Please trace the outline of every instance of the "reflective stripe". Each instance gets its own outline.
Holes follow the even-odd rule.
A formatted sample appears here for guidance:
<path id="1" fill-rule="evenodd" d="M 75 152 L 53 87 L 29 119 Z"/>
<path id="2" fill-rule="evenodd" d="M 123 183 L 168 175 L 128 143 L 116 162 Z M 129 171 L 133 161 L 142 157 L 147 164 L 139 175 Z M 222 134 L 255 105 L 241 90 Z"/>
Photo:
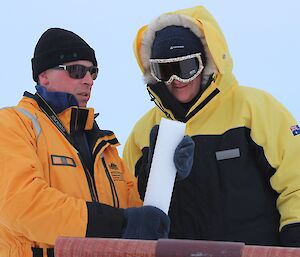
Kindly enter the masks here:
<path id="1" fill-rule="evenodd" d="M 216 159 L 219 160 L 223 160 L 235 158 L 240 157 L 240 152 L 239 148 L 234 148 L 236 149 L 233 149 L 221 151 L 216 152 Z"/>
<path id="2" fill-rule="evenodd" d="M 21 112 L 22 113 L 30 119 L 31 119 L 32 122 L 36 131 L 37 138 L 38 138 L 41 132 L 41 129 L 39 124 L 36 118 L 36 117 L 26 110 L 20 107 L 12 107 L 14 108 Z"/>

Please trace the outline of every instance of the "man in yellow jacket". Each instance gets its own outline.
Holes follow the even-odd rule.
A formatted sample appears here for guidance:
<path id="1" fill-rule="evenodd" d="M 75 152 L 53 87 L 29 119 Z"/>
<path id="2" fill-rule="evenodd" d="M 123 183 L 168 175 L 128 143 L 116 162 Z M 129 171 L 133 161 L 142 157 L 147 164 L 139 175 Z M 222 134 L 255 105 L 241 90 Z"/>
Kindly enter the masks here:
<path id="1" fill-rule="evenodd" d="M 113 132 L 99 129 L 94 119 L 96 116 L 93 109 L 85 107 L 90 97 L 92 86 L 98 74 L 98 67 L 94 51 L 79 35 L 64 29 L 52 28 L 44 32 L 37 43 L 32 60 L 33 79 L 37 82 L 35 95 L 27 92 L 16 107 L 0 109 L 0 256 L 13 257 L 31 257 L 54 256 L 53 247 L 58 236 L 75 237 L 113 237 L 151 239 L 167 237 L 169 224 L 168 216 L 153 206 L 143 206 L 137 191 L 135 178 L 128 171 L 117 152 L 118 141 Z"/>
<path id="2" fill-rule="evenodd" d="M 141 196 L 143 198 L 148 175 L 147 167 L 149 146 L 149 136 L 160 121 L 162 117 L 186 122 L 186 135 L 190 136 L 195 143 L 194 161 L 191 173 L 185 180 L 176 181 L 169 211 L 171 221 L 170 238 L 179 238 L 232 241 L 241 241 L 247 244 L 268 245 L 300 246 L 300 128 L 296 121 L 284 107 L 270 95 L 260 90 L 239 85 L 232 72 L 233 64 L 224 36 L 217 23 L 210 13 L 202 5 L 185 9 L 161 15 L 148 25 L 144 26 L 138 31 L 134 44 L 136 57 L 144 76 L 150 96 L 157 106 L 147 112 L 136 124 L 126 143 L 124 150 L 124 158 L 137 177 Z"/>

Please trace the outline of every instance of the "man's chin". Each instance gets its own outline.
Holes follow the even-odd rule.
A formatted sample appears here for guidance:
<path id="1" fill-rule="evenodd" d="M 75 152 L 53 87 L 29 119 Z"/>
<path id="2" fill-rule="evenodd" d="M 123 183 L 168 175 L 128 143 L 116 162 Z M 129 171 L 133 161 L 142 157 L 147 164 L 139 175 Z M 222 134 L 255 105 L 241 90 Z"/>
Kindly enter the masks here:
<path id="1" fill-rule="evenodd" d="M 77 99 L 79 107 L 86 107 L 89 100 L 89 97 L 81 97 L 83 96 L 77 98 Z"/>
<path id="2" fill-rule="evenodd" d="M 87 106 L 87 102 L 89 101 L 81 101 L 83 100 L 79 101 L 78 102 L 79 107 L 86 107 Z"/>

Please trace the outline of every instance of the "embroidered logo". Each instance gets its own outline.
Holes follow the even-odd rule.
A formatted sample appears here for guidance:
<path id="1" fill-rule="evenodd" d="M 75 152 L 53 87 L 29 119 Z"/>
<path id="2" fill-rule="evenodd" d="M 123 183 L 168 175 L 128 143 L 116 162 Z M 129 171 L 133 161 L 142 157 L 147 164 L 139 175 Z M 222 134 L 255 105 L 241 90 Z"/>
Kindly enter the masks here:
<path id="1" fill-rule="evenodd" d="M 293 125 L 295 126 L 291 126 L 290 129 L 294 136 L 296 136 L 300 134 L 300 129 L 299 125 Z"/>
<path id="2" fill-rule="evenodd" d="M 112 163 L 114 162 L 110 163 L 109 168 L 110 166 L 110 169 L 114 170 L 118 170 L 118 166 L 114 163 Z"/>
<path id="3" fill-rule="evenodd" d="M 112 163 L 109 164 L 110 173 L 114 181 L 124 181 L 124 177 L 123 174 L 119 169 L 117 165 L 118 164 L 116 164 L 112 162 Z"/>

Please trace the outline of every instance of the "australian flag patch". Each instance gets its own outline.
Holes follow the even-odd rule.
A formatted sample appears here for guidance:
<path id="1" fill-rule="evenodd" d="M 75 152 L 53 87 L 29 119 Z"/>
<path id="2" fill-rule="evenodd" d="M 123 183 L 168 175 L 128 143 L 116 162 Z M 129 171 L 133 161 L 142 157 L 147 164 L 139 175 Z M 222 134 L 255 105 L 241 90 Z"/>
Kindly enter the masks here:
<path id="1" fill-rule="evenodd" d="M 299 125 L 293 125 L 295 126 L 291 126 L 290 129 L 294 136 L 296 136 L 300 134 L 300 129 Z"/>

